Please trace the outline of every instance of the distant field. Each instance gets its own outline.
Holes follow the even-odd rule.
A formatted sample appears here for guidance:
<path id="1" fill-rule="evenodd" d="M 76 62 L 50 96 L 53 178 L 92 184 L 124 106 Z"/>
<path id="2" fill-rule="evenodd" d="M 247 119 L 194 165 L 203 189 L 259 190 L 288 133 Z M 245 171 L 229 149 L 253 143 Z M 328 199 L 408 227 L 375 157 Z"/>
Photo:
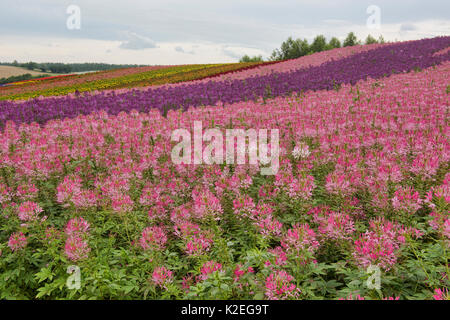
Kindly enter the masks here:
<path id="1" fill-rule="evenodd" d="M 206 64 L 163 66 L 153 66 L 126 68 L 102 71 L 76 75 L 71 76 L 29 81 L 17 83 L 13 86 L 0 87 L 0 100 L 22 100 L 44 96 L 52 96 L 65 95 L 76 92 L 85 92 L 107 90 L 132 88 L 152 86 L 211 78 L 220 75 L 246 70 L 260 66 L 275 63 L 273 62 L 252 62 L 248 63 Z"/>
<path id="2" fill-rule="evenodd" d="M 45 74 L 52 75 L 51 73 L 45 72 L 47 73 L 42 72 L 34 71 L 19 67 L 10 66 L 6 66 L 0 65 L 0 78 L 7 78 L 13 76 L 17 76 L 29 73 L 30 74 L 34 76 L 35 75 L 41 75 Z"/>

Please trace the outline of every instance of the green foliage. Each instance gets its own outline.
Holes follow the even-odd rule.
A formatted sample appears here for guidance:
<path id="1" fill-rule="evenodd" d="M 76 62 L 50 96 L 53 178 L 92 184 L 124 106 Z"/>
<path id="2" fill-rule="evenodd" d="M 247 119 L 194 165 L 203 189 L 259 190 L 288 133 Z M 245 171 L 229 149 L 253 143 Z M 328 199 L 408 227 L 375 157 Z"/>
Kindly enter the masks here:
<path id="1" fill-rule="evenodd" d="M 347 36 L 345 40 L 344 41 L 343 46 L 345 47 L 350 46 L 354 46 L 358 44 L 359 44 L 359 42 L 356 36 L 353 32 L 350 32 Z"/>
<path id="2" fill-rule="evenodd" d="M 300 39 L 294 40 L 290 37 L 285 41 L 284 41 L 279 49 L 275 49 L 272 54 L 270 60 L 284 60 L 297 58 L 309 54 L 310 48 L 307 39 L 302 40 Z"/>
<path id="3" fill-rule="evenodd" d="M 0 78 L 0 84 L 4 84 L 21 81 L 35 79 L 50 76 L 47 74 L 43 74 L 34 76 L 28 73 L 26 74 L 16 76 L 12 76 L 7 78 Z"/>
<path id="4" fill-rule="evenodd" d="M 264 61 L 262 57 L 262 55 L 256 56 L 251 57 L 247 55 L 244 55 L 239 61 L 240 63 L 257 62 L 262 62 Z"/>
<path id="5" fill-rule="evenodd" d="M 373 37 L 369 34 L 365 40 L 365 44 L 367 45 L 370 44 L 374 44 L 379 42 Z"/>
<path id="6" fill-rule="evenodd" d="M 38 64 L 34 62 L 30 62 L 23 64 L 23 68 L 24 67 L 29 70 L 33 70 L 37 68 L 38 66 Z"/>
<path id="7" fill-rule="evenodd" d="M 319 35 L 315 37 L 310 47 L 310 51 L 315 53 L 316 52 L 320 52 L 326 50 L 327 50 L 327 44 L 326 39 L 323 35 Z"/>
<path id="8" fill-rule="evenodd" d="M 329 42 L 328 45 L 328 49 L 340 48 L 341 47 L 341 43 L 339 39 L 335 37 L 332 37 Z"/>
<path id="9" fill-rule="evenodd" d="M 340 40 L 333 36 L 328 43 L 324 35 L 317 35 L 310 45 L 306 39 L 294 39 L 290 37 L 281 44 L 280 48 L 273 50 L 270 60 L 274 61 L 279 60 L 295 59 L 306 55 L 314 53 L 341 47 L 342 45 Z M 361 43 L 353 32 L 350 32 L 344 41 L 343 46 L 353 46 Z M 382 35 L 378 41 L 369 35 L 368 39 L 366 39 L 366 44 L 375 43 L 385 43 Z"/>

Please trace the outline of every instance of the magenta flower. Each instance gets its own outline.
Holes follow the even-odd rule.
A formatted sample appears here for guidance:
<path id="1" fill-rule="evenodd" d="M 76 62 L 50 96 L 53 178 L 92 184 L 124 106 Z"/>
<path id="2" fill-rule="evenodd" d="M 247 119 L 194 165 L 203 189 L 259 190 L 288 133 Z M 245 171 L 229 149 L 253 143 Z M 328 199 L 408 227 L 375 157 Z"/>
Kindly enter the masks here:
<path id="1" fill-rule="evenodd" d="M 152 227 L 148 227 L 146 228 L 142 231 L 142 235 L 139 241 L 139 242 L 141 246 L 144 250 L 154 249 L 152 250 L 161 250 L 165 248 L 165 245 L 167 241 L 167 237 L 163 227 L 154 226 Z"/>
<path id="2" fill-rule="evenodd" d="M 19 206 L 18 209 L 18 216 L 20 220 L 25 221 L 34 221 L 38 219 L 38 216 L 43 210 L 38 204 L 30 201 L 27 201 Z"/>
<path id="3" fill-rule="evenodd" d="M 13 233 L 10 237 L 8 243 L 9 248 L 13 251 L 17 251 L 23 248 L 27 245 L 27 239 L 25 235 L 21 232 L 15 232 L 17 233 Z"/>
<path id="4" fill-rule="evenodd" d="M 76 218 L 70 219 L 67 224 L 65 230 L 66 235 L 70 237 L 70 236 L 74 236 L 81 235 L 88 233 L 90 228 L 90 224 L 84 219 L 82 217 L 78 217 Z"/>
<path id="5" fill-rule="evenodd" d="M 161 267 L 156 267 L 152 274 L 152 281 L 155 285 L 160 287 L 161 288 L 167 289 L 167 285 L 173 282 L 173 272 L 163 266 Z"/>
<path id="6" fill-rule="evenodd" d="M 435 294 L 433 297 L 436 300 L 449 300 L 450 298 L 450 296 L 448 292 L 448 289 L 445 288 L 443 289 L 438 288 L 434 290 Z"/>
<path id="7" fill-rule="evenodd" d="M 91 250 L 88 245 L 87 241 L 83 240 L 79 235 L 71 235 L 73 236 L 69 236 L 66 240 L 65 247 L 65 253 L 68 258 L 74 262 L 86 259 L 88 258 L 88 254 Z"/>
<path id="8" fill-rule="evenodd" d="M 19 185 L 17 188 L 17 196 L 25 200 L 29 200 L 34 198 L 37 196 L 38 192 L 38 191 L 37 187 L 33 184 L 22 184 L 24 185 Z"/>
<path id="9" fill-rule="evenodd" d="M 213 239 L 204 234 L 199 234 L 201 235 L 195 235 L 190 238 L 186 244 L 186 248 L 185 250 L 187 255 L 190 256 L 199 256 L 207 253 L 210 249 L 213 243 Z"/>
<path id="10" fill-rule="evenodd" d="M 214 261 L 208 261 L 204 263 L 200 270 L 199 280 L 206 280 L 209 276 L 211 274 L 216 271 L 222 271 L 222 266 L 221 264 Z"/>
<path id="11" fill-rule="evenodd" d="M 292 253 L 299 254 L 302 252 L 307 251 L 313 253 L 317 250 L 320 245 L 316 238 L 316 233 L 310 228 L 308 224 L 296 224 L 293 228 L 288 230 L 284 237 L 282 238 L 281 245 L 287 252 Z"/>
<path id="12" fill-rule="evenodd" d="M 265 285 L 266 289 L 265 293 L 266 297 L 270 300 L 279 300 L 294 299 L 298 299 L 301 291 L 292 282 L 295 279 L 285 271 L 281 270 L 282 271 L 276 271 L 266 278 Z"/>
<path id="13" fill-rule="evenodd" d="M 422 204 L 419 193 L 411 187 L 405 188 L 401 187 L 396 190 L 392 199 L 392 204 L 395 209 L 403 211 L 410 214 L 414 214 L 417 210 L 421 208 Z"/>

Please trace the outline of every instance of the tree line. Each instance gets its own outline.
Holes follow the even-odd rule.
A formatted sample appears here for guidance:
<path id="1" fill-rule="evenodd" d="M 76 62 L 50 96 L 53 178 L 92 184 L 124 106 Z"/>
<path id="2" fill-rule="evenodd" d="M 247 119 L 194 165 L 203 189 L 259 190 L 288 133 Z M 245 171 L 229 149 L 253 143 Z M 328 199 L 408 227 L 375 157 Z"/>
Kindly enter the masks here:
<path id="1" fill-rule="evenodd" d="M 269 59 L 269 61 L 284 60 L 293 59 L 318 52 L 329 50 L 336 48 L 358 45 L 364 43 L 364 44 L 385 43 L 384 37 L 380 36 L 377 40 L 369 34 L 363 42 L 357 38 L 354 32 L 350 32 L 342 43 L 338 38 L 332 37 L 328 42 L 324 35 L 319 35 L 314 38 L 311 44 L 305 39 L 301 39 L 299 38 L 295 40 L 291 37 L 282 43 L 280 48 L 275 49 Z M 245 54 L 240 60 L 240 62 L 259 62 L 263 61 L 263 57 L 260 55 L 251 57 Z"/>
<path id="2" fill-rule="evenodd" d="M 28 73 L 26 74 L 24 74 L 15 76 L 0 78 L 0 85 L 10 83 L 27 80 L 35 79 L 49 76 L 48 74 L 44 74 L 36 75 L 34 76 Z"/>
<path id="3" fill-rule="evenodd" d="M 0 65 L 4 65 L 20 67 L 25 68 L 29 70 L 60 74 L 69 73 L 81 72 L 96 71 L 100 71 L 114 69 L 133 67 L 140 67 L 146 65 L 128 64 L 117 64 L 95 63 L 50 63 L 52 62 L 42 63 L 32 62 L 20 63 L 15 60 L 14 62 L 10 63 L 6 62 L 0 63 Z"/>

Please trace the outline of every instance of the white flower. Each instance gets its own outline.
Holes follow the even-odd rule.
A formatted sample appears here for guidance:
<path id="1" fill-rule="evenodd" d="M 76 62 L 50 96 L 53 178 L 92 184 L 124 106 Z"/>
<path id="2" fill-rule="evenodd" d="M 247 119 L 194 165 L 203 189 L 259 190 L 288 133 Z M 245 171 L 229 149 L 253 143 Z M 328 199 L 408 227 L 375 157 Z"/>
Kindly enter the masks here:
<path id="1" fill-rule="evenodd" d="M 304 144 L 300 144 L 293 149 L 292 153 L 293 157 L 297 160 L 300 158 L 307 158 L 311 153 L 309 149 L 309 146 Z"/>

